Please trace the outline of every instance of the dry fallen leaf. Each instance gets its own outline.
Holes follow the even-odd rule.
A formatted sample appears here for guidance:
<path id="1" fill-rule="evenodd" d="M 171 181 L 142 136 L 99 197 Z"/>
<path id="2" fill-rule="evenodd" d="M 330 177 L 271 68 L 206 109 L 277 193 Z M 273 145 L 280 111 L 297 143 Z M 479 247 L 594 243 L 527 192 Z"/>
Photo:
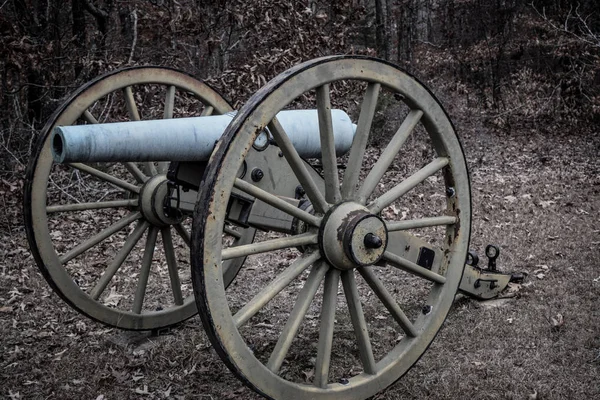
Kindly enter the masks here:
<path id="1" fill-rule="evenodd" d="M 522 284 L 517 283 L 513 282 L 509 282 L 506 290 L 509 293 L 516 293 L 520 291 L 522 286 Z"/>
<path id="2" fill-rule="evenodd" d="M 118 304 L 123 295 L 119 294 L 116 292 L 116 288 L 113 286 L 110 291 L 109 295 L 105 298 L 104 303 L 106 305 L 115 307 L 119 305 Z"/>
<path id="3" fill-rule="evenodd" d="M 562 314 L 558 313 L 555 317 L 551 317 L 552 328 L 555 330 L 557 330 L 564 325 L 564 318 Z"/>
<path id="4" fill-rule="evenodd" d="M 148 395 L 151 394 L 148 390 L 148 386 L 144 384 L 143 389 L 137 388 L 135 389 L 135 393 L 144 395 Z"/>
<path id="5" fill-rule="evenodd" d="M 310 382 L 314 376 L 314 369 L 310 368 L 312 369 L 309 369 L 302 371 L 303 379 L 304 377 L 305 382 Z"/>
<path id="6" fill-rule="evenodd" d="M 136 382 L 144 378 L 144 375 L 134 375 L 131 377 L 134 382 Z"/>
<path id="7" fill-rule="evenodd" d="M 68 349 L 66 349 L 58 353 L 54 354 L 53 362 L 54 361 L 61 361 L 64 354 Z"/>
<path id="8" fill-rule="evenodd" d="M 552 205 L 556 203 L 555 201 L 549 200 L 547 201 L 540 201 L 539 205 L 543 208 L 547 208 Z"/>

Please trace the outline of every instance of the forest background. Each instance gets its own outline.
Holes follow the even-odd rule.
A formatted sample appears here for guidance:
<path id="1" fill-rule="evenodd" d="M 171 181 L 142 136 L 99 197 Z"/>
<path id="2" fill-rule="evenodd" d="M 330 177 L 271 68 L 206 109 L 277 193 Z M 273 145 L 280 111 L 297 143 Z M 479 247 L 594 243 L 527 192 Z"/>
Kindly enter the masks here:
<path id="1" fill-rule="evenodd" d="M 209 82 L 238 107 L 269 79 L 295 64 L 319 56 L 333 54 L 365 54 L 380 57 L 398 64 L 430 85 L 445 104 L 461 104 L 454 117 L 468 116 L 471 125 L 476 122 L 513 134 L 526 133 L 530 128 L 540 132 L 578 132 L 589 130 L 600 117 L 600 15 L 594 0 L 493 0 L 338 0 L 334 1 L 256 0 L 160 0 L 138 1 L 96 0 L 6 0 L 0 3 L 0 137 L 0 171 L 5 176 L 18 175 L 23 169 L 38 132 L 50 115 L 74 89 L 104 72 L 129 65 L 155 64 L 179 68 Z"/>

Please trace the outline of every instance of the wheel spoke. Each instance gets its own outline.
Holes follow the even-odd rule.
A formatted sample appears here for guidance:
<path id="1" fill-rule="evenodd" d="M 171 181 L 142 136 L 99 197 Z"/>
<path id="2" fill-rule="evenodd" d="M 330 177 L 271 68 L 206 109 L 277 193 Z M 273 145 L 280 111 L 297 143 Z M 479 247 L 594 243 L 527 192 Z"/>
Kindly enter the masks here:
<path id="1" fill-rule="evenodd" d="M 414 326 L 394 299 L 384 286 L 380 279 L 376 275 L 372 268 L 360 268 L 359 272 L 371 288 L 403 330 L 408 337 L 416 337 L 418 333 Z"/>
<path id="2" fill-rule="evenodd" d="M 298 295 L 297 300 L 266 366 L 274 373 L 278 372 L 301 325 L 308 309 L 313 300 L 321 282 L 323 279 L 329 267 L 325 262 L 320 262 L 313 267 L 303 287 Z"/>
<path id="3" fill-rule="evenodd" d="M 320 258 L 319 252 L 314 252 L 296 260 L 255 296 L 242 308 L 233 316 L 234 323 L 238 329 L 243 325 L 273 298 L 279 293 L 307 268 Z"/>
<path id="4" fill-rule="evenodd" d="M 164 249 L 169 273 L 170 281 L 174 299 L 174 303 L 177 305 L 183 305 L 183 297 L 181 289 L 181 285 L 179 277 L 177 263 L 173 243 L 170 227 L 165 227 L 161 229 L 161 233 L 163 240 Z"/>
<path id="5" fill-rule="evenodd" d="M 74 163 L 70 164 L 67 164 L 71 167 L 87 173 L 98 178 L 128 191 L 139 194 L 140 192 L 140 187 L 115 177 L 104 172 L 98 170 L 92 167 L 79 163 Z"/>
<path id="6" fill-rule="evenodd" d="M 354 270 L 342 272 L 341 277 L 345 295 L 352 323 L 357 341 L 361 361 L 365 374 L 376 374 L 376 368 L 373 354 L 368 332 L 367 326 L 362 308 L 354 275 Z"/>
<path id="7" fill-rule="evenodd" d="M 167 88 L 164 108 L 163 115 L 163 119 L 169 119 L 173 118 L 173 114 L 175 97 L 176 88 L 173 84 Z M 158 162 L 158 173 L 166 173 L 168 168 L 169 162 Z"/>
<path id="8" fill-rule="evenodd" d="M 200 116 L 210 116 L 214 112 L 214 108 L 211 106 L 206 105 L 202 112 L 201 112 Z"/>
<path id="9" fill-rule="evenodd" d="M 329 207 L 323 195 L 312 178 L 309 174 L 305 164 L 297 152 L 288 136 L 276 118 L 274 118 L 268 126 L 270 131 L 297 178 L 316 211 L 323 214 Z"/>
<path id="10" fill-rule="evenodd" d="M 126 86 L 123 90 L 124 97 L 126 106 L 130 119 L 134 121 L 139 121 L 141 118 L 134 98 L 133 93 L 131 86 Z"/>
<path id="11" fill-rule="evenodd" d="M 223 232 L 228 235 L 233 237 L 236 239 L 238 239 L 242 237 L 241 233 L 233 229 L 226 226 L 225 225 Z"/>
<path id="12" fill-rule="evenodd" d="M 372 202 L 367 206 L 372 213 L 376 214 L 415 187 L 444 167 L 448 165 L 449 159 L 444 157 L 436 158 L 436 159 L 418 171 Z"/>
<path id="13" fill-rule="evenodd" d="M 319 123 L 319 128 L 322 151 L 322 159 L 325 182 L 326 194 L 325 192 L 326 201 L 330 203 L 335 203 L 339 202 L 341 196 L 340 191 L 340 186 L 338 172 L 331 112 L 331 108 L 329 90 L 329 85 L 326 84 L 316 89 L 316 95 Z"/>
<path id="14" fill-rule="evenodd" d="M 413 130 L 423 114 L 422 110 L 412 110 L 403 122 L 390 142 L 368 175 L 359 191 L 358 200 L 361 204 L 364 204 L 392 163 L 400 149 Z"/>
<path id="15" fill-rule="evenodd" d="M 61 264 L 64 264 L 88 250 L 96 245 L 141 217 L 140 212 L 134 212 L 124 217 L 84 242 L 81 243 L 62 256 L 59 260 Z"/>
<path id="16" fill-rule="evenodd" d="M 144 174 L 138 167 L 135 163 L 131 162 L 124 162 L 123 164 L 125 168 L 129 171 L 136 180 L 139 183 L 143 183 L 145 182 L 150 178 Z"/>
<path id="17" fill-rule="evenodd" d="M 257 243 L 253 243 L 245 245 L 230 247 L 222 250 L 222 261 L 239 257 L 245 257 L 251 255 L 288 248 L 316 244 L 318 243 L 317 233 L 305 233 L 298 235 L 284 237 Z"/>
<path id="18" fill-rule="evenodd" d="M 83 211 L 95 209 L 117 208 L 124 207 L 136 207 L 138 204 L 138 199 L 130 199 L 128 200 L 119 200 L 100 202 L 75 203 L 71 204 L 46 206 L 46 211 L 49 215 L 51 213 L 64 212 Z"/>
<path id="19" fill-rule="evenodd" d="M 387 222 L 386 224 L 388 232 L 398 231 L 419 228 L 456 224 L 458 222 L 458 218 L 451 216 L 441 216 L 437 217 L 430 217 L 412 220 L 408 220 L 393 222 Z"/>
<path id="20" fill-rule="evenodd" d="M 151 175 L 149 176 L 154 176 L 158 174 L 158 171 L 154 162 L 144 162 L 143 164 L 147 174 Z"/>
<path id="21" fill-rule="evenodd" d="M 250 195 L 259 199 L 266 203 L 307 223 L 316 227 L 320 227 L 321 219 L 299 208 L 272 194 L 249 183 L 241 179 L 236 178 L 234 186 Z"/>
<path id="22" fill-rule="evenodd" d="M 427 280 L 436 283 L 443 284 L 447 281 L 445 277 L 429 270 L 399 256 L 388 251 L 386 251 L 383 256 L 383 259 L 390 263 L 394 266 L 400 269 Z"/>
<path id="23" fill-rule="evenodd" d="M 173 118 L 174 103 L 176 87 L 172 85 L 167 88 L 165 102 L 163 115 L 163 119 L 169 119 Z"/>
<path id="24" fill-rule="evenodd" d="M 184 226 L 180 223 L 174 225 L 175 230 L 182 239 L 187 246 L 190 247 L 191 243 L 191 238 L 190 234 Z"/>
<path id="25" fill-rule="evenodd" d="M 353 198 L 355 193 L 359 177 L 363 159 L 367 144 L 372 122 L 374 115 L 380 88 L 380 83 L 369 83 L 362 104 L 356 131 L 352 144 L 348 161 L 348 166 L 344 173 L 344 177 L 342 185 L 342 199 L 348 199 Z"/>
<path id="26" fill-rule="evenodd" d="M 93 124 L 97 124 L 99 123 L 97 119 L 92 115 L 90 111 L 86 109 L 83 113 L 82 116 L 88 123 Z"/>
<path id="27" fill-rule="evenodd" d="M 323 388 L 327 388 L 329 372 L 333 338 L 335 319 L 335 315 L 340 274 L 340 271 L 332 267 L 327 273 L 325 278 L 323 298 L 321 313 L 319 339 L 317 351 L 317 355 L 315 365 L 315 372 L 314 385 Z"/>
<path id="28" fill-rule="evenodd" d="M 158 233 L 158 228 L 153 226 L 149 229 L 144 252 L 144 254 L 137 287 L 133 304 L 132 311 L 137 314 L 141 314 L 143 303 L 145 296 L 149 276 Z"/>
<path id="29" fill-rule="evenodd" d="M 147 221 L 142 220 L 138 222 L 134 230 L 127 238 L 122 248 L 113 260 L 90 293 L 90 297 L 96 300 L 100 297 L 113 277 L 136 245 L 149 225 Z"/>

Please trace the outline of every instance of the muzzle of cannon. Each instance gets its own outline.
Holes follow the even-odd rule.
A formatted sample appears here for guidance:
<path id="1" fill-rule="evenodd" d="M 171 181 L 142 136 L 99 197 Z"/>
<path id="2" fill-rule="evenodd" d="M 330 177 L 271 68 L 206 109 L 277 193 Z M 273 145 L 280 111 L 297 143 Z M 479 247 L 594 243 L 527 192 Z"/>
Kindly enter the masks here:
<path id="1" fill-rule="evenodd" d="M 219 140 L 235 114 L 229 113 L 223 115 L 173 119 L 70 126 L 58 126 L 52 134 L 52 154 L 56 162 L 124 162 L 147 161 L 207 161 L 212 153 L 215 143 Z M 279 112 L 277 119 L 289 136 L 300 156 L 304 158 L 321 158 L 321 151 L 317 110 L 293 110 Z M 335 140 L 335 154 L 341 156 L 350 149 L 356 127 L 344 111 L 333 109 L 331 115 Z M 254 144 L 254 148 L 261 149 L 267 147 L 272 137 L 267 128 L 258 137 Z"/>
<path id="2" fill-rule="evenodd" d="M 476 255 L 468 252 L 471 229 L 471 191 L 464 153 L 449 117 L 432 93 L 415 78 L 388 62 L 359 56 L 330 56 L 306 62 L 283 73 L 264 86 L 237 112 L 211 87 L 182 72 L 160 67 L 138 67 L 111 72 L 83 86 L 53 115 L 41 135 L 27 170 L 24 211 L 28 240 L 39 269 L 57 294 L 78 312 L 109 326 L 132 330 L 162 330 L 198 314 L 218 357 L 251 389 L 269 399 L 368 399 L 396 382 L 427 349 L 449 313 L 457 291 L 485 300 L 499 293 L 512 277 L 496 270 L 499 248 L 487 246 L 488 268 L 478 267 Z"/>

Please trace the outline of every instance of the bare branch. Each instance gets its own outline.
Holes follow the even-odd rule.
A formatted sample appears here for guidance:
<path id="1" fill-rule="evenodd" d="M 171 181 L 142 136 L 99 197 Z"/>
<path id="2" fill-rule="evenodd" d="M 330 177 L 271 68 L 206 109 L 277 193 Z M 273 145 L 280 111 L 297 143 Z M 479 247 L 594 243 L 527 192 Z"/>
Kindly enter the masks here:
<path id="1" fill-rule="evenodd" d="M 130 54 L 129 57 L 128 62 L 130 65 L 132 61 L 134 56 L 137 40 L 138 33 L 137 32 L 137 26 L 138 20 L 137 13 L 137 9 L 134 9 L 131 14 L 133 22 L 133 36 Z"/>
<path id="2" fill-rule="evenodd" d="M 579 5 L 574 9 L 571 7 L 561 27 L 555 22 L 550 19 L 546 14 L 545 8 L 538 10 L 532 2 L 531 6 L 538 15 L 540 17 L 555 31 L 565 33 L 573 37 L 577 40 L 592 46 L 600 48 L 600 32 L 594 32 L 590 27 L 588 23 L 589 15 L 588 17 L 582 16 L 579 10 Z M 577 33 L 572 29 L 573 24 L 579 24 L 579 30 L 583 33 Z M 572 22 L 570 27 L 568 23 Z"/>
<path id="3" fill-rule="evenodd" d="M 108 18 L 109 16 L 108 12 L 94 5 L 91 0 L 81 0 L 86 8 L 93 16 L 97 18 L 104 19 Z"/>

